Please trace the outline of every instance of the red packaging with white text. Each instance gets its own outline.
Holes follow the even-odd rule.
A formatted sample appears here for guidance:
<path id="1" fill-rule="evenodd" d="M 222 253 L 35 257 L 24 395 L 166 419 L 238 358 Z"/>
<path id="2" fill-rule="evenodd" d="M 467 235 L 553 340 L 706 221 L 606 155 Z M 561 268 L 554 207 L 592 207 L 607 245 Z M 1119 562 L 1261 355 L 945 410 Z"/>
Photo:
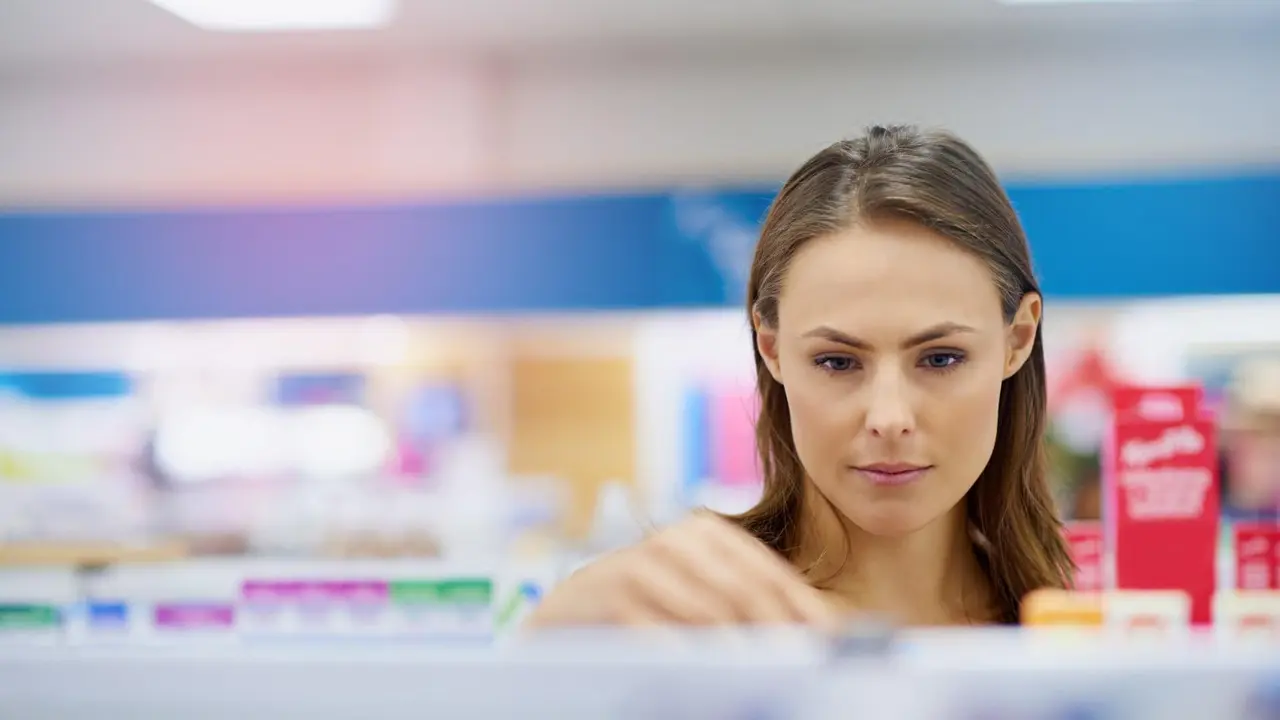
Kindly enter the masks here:
<path id="1" fill-rule="evenodd" d="M 1141 386 L 1119 386 L 1112 389 L 1111 396 L 1111 408 L 1116 419 L 1143 418 L 1150 420 L 1161 420 L 1178 421 L 1198 417 L 1203 401 L 1203 390 L 1197 385 L 1179 385 L 1175 386 L 1145 387 Z"/>
<path id="2" fill-rule="evenodd" d="M 1100 592 L 1104 587 L 1104 567 L 1105 555 L 1103 551 L 1103 529 L 1101 523 L 1084 521 L 1067 522 L 1064 533 L 1071 556 L 1077 567 L 1073 588 L 1079 592 Z"/>
<path id="3" fill-rule="evenodd" d="M 1280 548 L 1276 545 L 1280 537 L 1280 529 L 1272 525 L 1238 525 L 1233 529 L 1236 563 L 1235 588 L 1239 590 L 1267 590 L 1280 589 L 1277 577 L 1276 567 Z"/>
<path id="4" fill-rule="evenodd" d="M 1116 588 L 1124 590 L 1181 590 L 1192 599 L 1191 620 L 1195 625 L 1211 623 L 1219 520 L 1216 436 L 1214 424 L 1200 416 L 1199 391 L 1189 387 L 1170 388 L 1125 388 L 1116 392 L 1116 412 L 1104 459 L 1105 504 L 1104 514 L 1110 546 L 1114 551 Z"/>

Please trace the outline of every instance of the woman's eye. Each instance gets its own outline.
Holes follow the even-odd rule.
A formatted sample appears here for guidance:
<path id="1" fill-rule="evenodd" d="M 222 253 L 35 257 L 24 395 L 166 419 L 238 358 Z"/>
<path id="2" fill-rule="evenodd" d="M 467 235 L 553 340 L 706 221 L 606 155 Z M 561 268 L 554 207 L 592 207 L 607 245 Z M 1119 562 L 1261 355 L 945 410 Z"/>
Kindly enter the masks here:
<path id="1" fill-rule="evenodd" d="M 954 352 L 937 352 L 925 356 L 922 360 L 922 364 L 929 369 L 936 370 L 943 370 L 950 369 L 964 361 L 964 358 L 962 354 Z"/>
<path id="2" fill-rule="evenodd" d="M 845 372 L 856 367 L 854 360 L 851 358 L 843 356 L 824 356 L 816 359 L 815 364 L 824 369 L 833 372 Z"/>

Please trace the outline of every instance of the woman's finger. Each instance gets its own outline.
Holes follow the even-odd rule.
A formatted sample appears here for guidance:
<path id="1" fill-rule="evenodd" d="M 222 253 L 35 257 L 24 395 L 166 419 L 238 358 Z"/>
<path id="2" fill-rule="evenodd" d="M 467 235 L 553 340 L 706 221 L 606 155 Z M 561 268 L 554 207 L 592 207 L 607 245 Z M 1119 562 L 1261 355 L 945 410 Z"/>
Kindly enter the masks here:
<path id="1" fill-rule="evenodd" d="M 631 598 L 629 603 L 645 605 L 646 613 L 662 618 L 669 623 L 706 625 L 730 624 L 738 621 L 736 612 L 720 593 L 695 574 L 689 572 L 687 567 L 676 561 L 667 553 L 654 548 L 646 548 L 646 552 L 638 553 L 626 577 L 623 594 Z"/>
<path id="2" fill-rule="evenodd" d="M 717 618 L 717 622 L 726 622 L 783 625 L 802 621 L 777 594 L 767 590 L 751 568 L 724 552 L 720 545 L 705 536 L 702 532 L 691 527 L 654 541 L 652 551 L 679 572 L 686 583 L 714 599 L 714 606 L 728 618 Z"/>
<path id="3" fill-rule="evenodd" d="M 714 548 L 737 567 L 743 575 L 754 579 L 755 591 L 764 594 L 783 606 L 790 617 L 799 622 L 827 625 L 834 621 L 833 613 L 818 591 L 807 584 L 802 576 L 769 548 L 736 527 L 716 518 L 707 518 L 693 525 L 709 547 Z"/>

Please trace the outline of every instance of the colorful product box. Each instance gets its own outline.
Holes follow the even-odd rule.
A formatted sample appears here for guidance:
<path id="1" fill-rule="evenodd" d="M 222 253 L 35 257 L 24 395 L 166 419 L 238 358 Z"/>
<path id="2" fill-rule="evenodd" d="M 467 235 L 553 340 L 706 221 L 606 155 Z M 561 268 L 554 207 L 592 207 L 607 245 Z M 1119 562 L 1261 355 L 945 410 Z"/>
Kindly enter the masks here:
<path id="1" fill-rule="evenodd" d="M 79 598 L 76 577 L 69 569 L 48 567 L 28 568 L 19 566 L 0 569 L 0 644 L 57 644 L 63 642 L 74 619 L 75 604 Z"/>
<path id="2" fill-rule="evenodd" d="M 1239 590 L 1254 591 L 1280 589 L 1280 584 L 1277 572 L 1277 565 L 1280 560 L 1280 529 L 1274 525 L 1238 525 L 1232 529 L 1235 553 L 1235 588 Z"/>
<path id="3" fill-rule="evenodd" d="M 1231 642 L 1244 641 L 1259 641 L 1270 646 L 1280 640 L 1280 592 L 1269 590 L 1220 591 L 1214 598 L 1214 629 L 1218 637 Z"/>
<path id="4" fill-rule="evenodd" d="M 6 602 L 0 604 L 0 646 L 13 644 L 42 646 L 61 644 L 64 640 L 66 631 L 65 624 L 65 613 L 59 605 L 46 603 Z"/>
<path id="5" fill-rule="evenodd" d="M 79 644 L 105 642 L 111 643 L 129 640 L 137 631 L 134 626 L 138 614 L 127 601 L 90 598 L 74 606 L 68 621 L 68 635 L 71 642 Z"/>
<path id="6" fill-rule="evenodd" d="M 1105 572 L 1104 531 L 1101 523 L 1085 521 L 1069 522 L 1064 532 L 1072 558 L 1077 567 L 1074 583 L 1074 590 L 1081 592 L 1100 592 L 1105 586 Z"/>
<path id="7" fill-rule="evenodd" d="M 236 610 L 234 604 L 214 602 L 171 602 L 152 605 L 152 625 L 155 633 L 211 633 L 217 635 L 234 632 L 236 627 Z"/>
<path id="8" fill-rule="evenodd" d="M 84 604 L 85 621 L 87 626 L 93 629 L 101 631 L 122 631 L 128 629 L 131 618 L 130 606 L 125 601 L 113 601 L 91 600 Z"/>
<path id="9" fill-rule="evenodd" d="M 494 595 L 493 581 L 489 578 L 458 578 L 454 579 L 412 580 L 397 580 L 390 583 L 390 602 L 398 624 L 408 636 L 425 639 L 436 638 L 491 638 L 495 630 Z"/>
<path id="10" fill-rule="evenodd" d="M 1192 602 L 1188 594 L 1181 591 L 1112 591 L 1104 594 L 1103 609 L 1106 627 L 1111 631 L 1129 638 L 1149 638 L 1161 639 L 1185 633 L 1189 630 Z"/>
<path id="11" fill-rule="evenodd" d="M 1186 632 L 1190 627 L 1191 598 L 1182 591 L 1123 591 L 1085 592 L 1045 589 L 1030 593 L 1023 602 L 1021 623 L 1026 626 L 1083 629 L 1092 628 L 1128 638 L 1145 637 L 1149 636 L 1163 638 Z"/>
<path id="12" fill-rule="evenodd" d="M 63 621 L 63 612 L 57 606 L 49 604 L 27 603 L 6 603 L 0 605 L 0 632 L 56 630 L 61 628 Z"/>
<path id="13" fill-rule="evenodd" d="M 388 631 L 385 622 L 385 610 L 388 600 L 388 582 L 365 579 L 340 580 L 292 579 L 278 579 L 250 580 L 243 583 L 241 590 L 242 628 L 246 634 L 255 634 L 380 635 Z"/>
<path id="14" fill-rule="evenodd" d="M 1099 593 L 1086 593 L 1049 589 L 1041 589 L 1028 594 L 1021 604 L 1021 625 L 1032 627 L 1099 628 L 1104 624 L 1103 602 Z"/>
<path id="15" fill-rule="evenodd" d="M 390 580 L 323 580 L 317 579 L 253 580 L 243 583 L 241 597 L 243 631 L 250 636 L 296 636 L 418 639 L 493 636 L 495 625 L 493 582 L 488 578 L 451 578 L 429 579 L 398 578 Z"/>
<path id="16" fill-rule="evenodd" d="M 1216 438 L 1214 424 L 1200 415 L 1200 392 L 1194 387 L 1164 388 L 1122 388 L 1116 392 L 1113 426 L 1104 454 L 1105 517 L 1107 542 L 1114 550 L 1116 588 L 1123 590 L 1177 590 L 1191 597 L 1191 621 L 1197 625 L 1211 622 L 1219 522 Z"/>

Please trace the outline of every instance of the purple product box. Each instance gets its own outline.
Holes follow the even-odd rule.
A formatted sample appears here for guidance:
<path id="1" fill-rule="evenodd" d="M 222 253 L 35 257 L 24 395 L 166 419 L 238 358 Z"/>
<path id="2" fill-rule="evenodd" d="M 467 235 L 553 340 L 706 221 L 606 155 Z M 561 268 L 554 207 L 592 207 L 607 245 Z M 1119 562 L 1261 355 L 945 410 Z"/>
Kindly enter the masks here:
<path id="1" fill-rule="evenodd" d="M 174 603 L 156 605 L 153 614 L 154 625 L 159 630 L 229 630 L 235 627 L 235 609 L 233 605 L 218 603 Z"/>
<path id="2" fill-rule="evenodd" d="M 285 609 L 299 610 L 307 620 L 321 620 L 334 610 L 346 610 L 361 618 L 369 618 L 387 604 L 389 595 L 388 583 L 383 581 L 359 580 L 329 581 L 296 580 L 278 581 L 254 580 L 242 584 L 242 601 L 248 611 L 258 618 L 272 617 Z"/>
<path id="3" fill-rule="evenodd" d="M 301 581 L 271 581 L 253 580 L 244 582 L 241 589 L 241 603 L 247 614 L 258 620 L 270 620 L 276 618 L 285 608 L 298 605 L 303 595 L 306 583 Z"/>

